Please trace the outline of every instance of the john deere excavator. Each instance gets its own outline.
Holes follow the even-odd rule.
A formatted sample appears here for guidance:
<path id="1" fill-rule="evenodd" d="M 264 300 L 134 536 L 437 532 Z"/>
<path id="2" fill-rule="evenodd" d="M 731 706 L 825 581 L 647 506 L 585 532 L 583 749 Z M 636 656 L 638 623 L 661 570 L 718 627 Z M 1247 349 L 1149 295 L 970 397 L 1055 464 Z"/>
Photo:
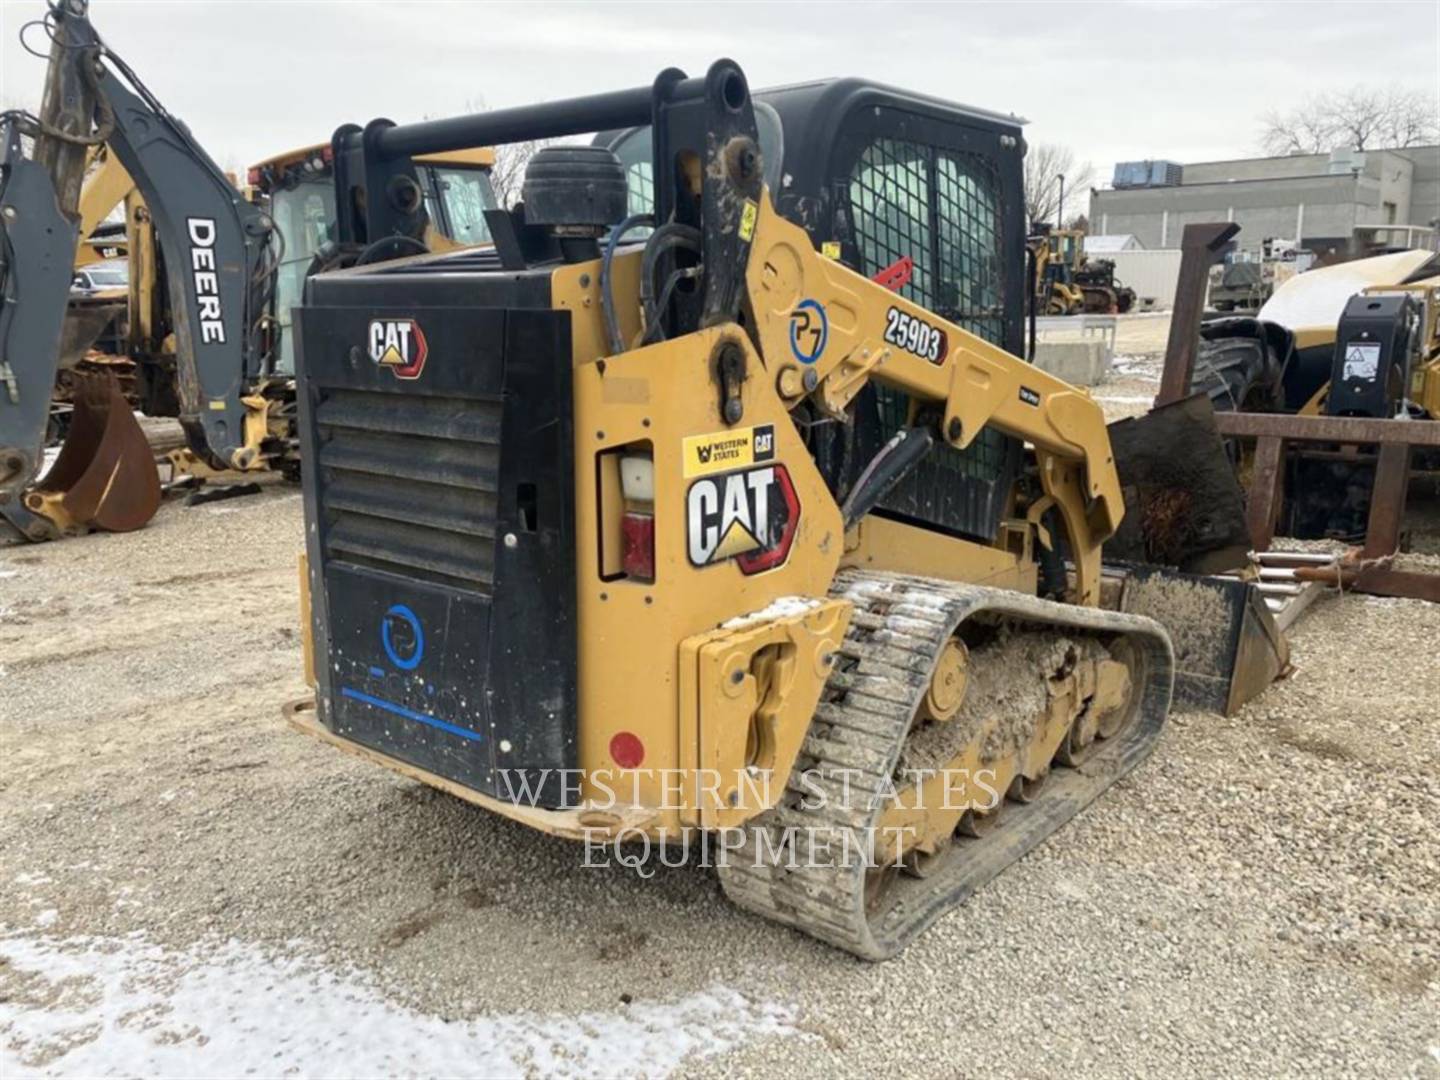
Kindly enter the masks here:
<path id="1" fill-rule="evenodd" d="M 428 123 L 341 128 L 332 144 L 342 229 L 369 242 L 418 235 L 416 154 L 600 131 L 596 145 L 547 147 L 528 163 L 521 208 L 487 215 L 495 245 L 313 275 L 297 312 L 300 428 L 305 469 L 307 653 L 315 696 L 287 710 L 302 731 L 541 830 L 578 839 L 714 837 L 724 892 L 738 904 L 868 959 L 891 957 L 938 917 L 1047 837 L 1150 752 L 1172 695 L 1172 648 L 1159 623 L 1100 609 L 1100 552 L 1124 511 L 1103 415 L 1090 396 L 1021 361 L 1025 297 L 1021 130 L 1012 119 L 858 80 L 828 80 L 752 95 L 738 65 L 720 60 L 700 79 L 667 69 L 648 87 Z"/>
<path id="2" fill-rule="evenodd" d="M 305 273 L 323 266 L 344 266 L 483 240 L 483 209 L 494 202 L 488 179 L 491 151 L 463 150 L 416 164 L 426 185 L 419 214 L 427 223 L 420 237 L 368 246 L 334 235 L 333 209 L 317 221 L 303 194 L 317 183 L 330 194 L 328 147 L 271 158 L 253 171 L 255 199 L 247 199 L 179 123 L 146 91 L 133 71 L 105 47 L 89 19 L 85 0 L 54 0 L 42 24 L 52 44 L 40 116 L 11 112 L 0 117 L 4 154 L 0 164 L 0 276 L 6 301 L 0 319 L 0 523 L 27 539 L 45 540 L 98 528 L 121 530 L 142 527 L 159 507 L 160 489 L 152 451 L 130 410 L 180 418 L 188 444 L 169 454 L 176 469 L 202 478 L 222 472 L 298 471 L 287 313 Z M 126 356 L 108 356 L 105 364 L 75 364 L 114 306 L 68 304 L 71 268 L 85 261 L 92 227 L 123 199 L 130 275 Z M 39 476 L 57 369 L 59 395 L 74 406 L 67 437 L 53 468 Z M 266 208 L 273 202 L 286 217 L 278 228 Z M 292 227 L 297 254 L 287 256 Z"/>
<path id="3" fill-rule="evenodd" d="M 241 395 L 247 378 L 266 364 L 263 319 L 275 254 L 269 217 L 245 200 L 183 126 L 169 115 L 122 60 L 106 49 L 89 20 L 85 0 L 55 0 L 43 23 L 51 44 L 47 79 L 39 116 L 10 111 L 0 118 L 0 224 L 3 228 L 3 306 L 0 322 L 0 515 L 23 537 L 40 540 L 93 526 L 121 530 L 145 524 L 158 504 L 159 488 L 150 448 L 113 379 L 98 379 L 79 391 L 70 433 L 53 468 L 36 485 L 79 229 L 79 197 L 90 149 L 106 144 L 140 191 L 172 270 L 167 279 L 175 321 L 179 414 L 192 446 L 217 465 L 249 466 L 252 454 Z M 29 157 L 22 138 L 34 139 Z"/>

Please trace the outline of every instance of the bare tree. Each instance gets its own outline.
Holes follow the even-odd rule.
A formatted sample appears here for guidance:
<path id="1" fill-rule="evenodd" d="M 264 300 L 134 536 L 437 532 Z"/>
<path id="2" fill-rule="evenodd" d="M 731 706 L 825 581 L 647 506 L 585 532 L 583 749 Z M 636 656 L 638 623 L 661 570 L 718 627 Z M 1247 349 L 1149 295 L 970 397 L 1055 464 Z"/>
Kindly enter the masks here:
<path id="1" fill-rule="evenodd" d="M 521 142 L 504 144 L 494 147 L 495 161 L 490 174 L 491 183 L 499 206 L 508 210 L 520 201 L 526 166 L 535 153 L 556 140 L 530 140 Z M 464 100 L 461 114 L 481 113 L 491 111 L 483 96 Z M 435 115 L 427 114 L 421 117 L 426 120 L 435 119 Z"/>
<path id="2" fill-rule="evenodd" d="M 1394 148 L 1403 148 L 1440 142 L 1440 102 L 1420 91 L 1405 91 L 1392 88 L 1388 95 L 1382 139 L 1385 145 Z"/>
<path id="3" fill-rule="evenodd" d="M 1071 148 L 1057 144 L 1035 143 L 1028 148 L 1025 161 L 1025 201 L 1029 223 L 1054 221 L 1060 208 L 1060 181 L 1063 176 L 1066 203 L 1076 199 L 1072 206 L 1080 206 L 1078 200 L 1091 184 L 1094 173 L 1090 163 L 1077 163 L 1074 152 Z"/>
<path id="4" fill-rule="evenodd" d="M 1271 110 L 1262 117 L 1261 145 L 1267 153 L 1276 155 L 1324 153 L 1334 149 L 1364 150 L 1382 147 L 1402 148 L 1434 141 L 1440 136 L 1440 118 L 1435 101 L 1423 92 L 1393 87 L 1387 90 L 1358 85 L 1345 90 L 1316 94 L 1289 111 Z"/>
<path id="5" fill-rule="evenodd" d="M 500 206 L 508 209 L 521 200 L 521 194 L 526 166 L 535 153 L 549 144 L 552 140 L 530 140 L 522 142 L 503 144 L 495 148 L 495 162 L 491 170 L 491 183 Z"/>

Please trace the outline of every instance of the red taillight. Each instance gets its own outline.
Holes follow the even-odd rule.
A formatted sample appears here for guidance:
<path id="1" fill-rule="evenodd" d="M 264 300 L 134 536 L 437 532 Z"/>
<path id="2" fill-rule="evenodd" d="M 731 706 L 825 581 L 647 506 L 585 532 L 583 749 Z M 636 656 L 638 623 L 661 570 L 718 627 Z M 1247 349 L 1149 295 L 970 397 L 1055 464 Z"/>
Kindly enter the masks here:
<path id="1" fill-rule="evenodd" d="M 655 548 L 653 459 L 648 453 L 630 453 L 621 458 L 621 484 L 625 505 L 622 521 L 622 568 L 627 577 L 644 582 L 653 582 L 655 578 Z"/>
<path id="2" fill-rule="evenodd" d="M 627 511 L 622 518 L 622 567 L 627 577 L 648 581 L 654 581 L 655 569 L 654 539 L 655 535 L 653 515 Z"/>
<path id="3" fill-rule="evenodd" d="M 643 761 L 645 756 L 645 747 L 640 738 L 631 732 L 622 731 L 612 737 L 609 746 L 612 759 L 622 768 L 631 769 L 638 767 Z"/>

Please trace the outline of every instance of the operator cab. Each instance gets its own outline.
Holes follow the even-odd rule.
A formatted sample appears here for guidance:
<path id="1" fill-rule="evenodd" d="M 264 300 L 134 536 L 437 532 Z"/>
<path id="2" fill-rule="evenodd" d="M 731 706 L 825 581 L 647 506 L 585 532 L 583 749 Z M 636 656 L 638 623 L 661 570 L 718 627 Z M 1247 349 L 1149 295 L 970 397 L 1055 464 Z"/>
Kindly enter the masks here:
<path id="1" fill-rule="evenodd" d="M 1025 242 L 1022 120 L 855 78 L 816 81 L 758 91 L 752 96 L 766 183 L 779 213 L 807 230 L 818 250 L 873 278 L 909 257 L 914 266 L 898 293 L 1015 355 L 1024 356 Z M 988 430 L 965 452 L 941 444 L 884 499 L 881 512 L 959 536 L 989 540 L 999 528 L 1021 459 L 1019 442 Z M 872 385 L 857 399 L 855 428 L 842 439 L 816 433 L 813 449 L 835 491 L 850 486 L 861 463 L 908 421 L 909 399 L 900 391 Z M 600 133 L 594 143 L 612 148 L 627 171 L 630 214 L 654 208 L 652 128 L 646 126 Z"/>

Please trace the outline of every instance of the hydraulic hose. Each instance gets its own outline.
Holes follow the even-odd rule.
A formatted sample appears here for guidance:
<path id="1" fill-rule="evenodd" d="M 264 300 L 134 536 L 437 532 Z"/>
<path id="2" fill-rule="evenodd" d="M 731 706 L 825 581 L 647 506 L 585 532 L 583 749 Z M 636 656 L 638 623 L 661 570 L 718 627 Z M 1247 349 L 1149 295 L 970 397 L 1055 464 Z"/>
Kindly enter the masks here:
<path id="1" fill-rule="evenodd" d="M 641 279 L 641 299 L 645 317 L 645 328 L 641 343 L 648 344 L 665 339 L 661 321 L 664 312 L 656 302 L 654 287 L 655 273 L 661 257 L 677 249 L 687 250 L 697 255 L 701 253 L 702 235 L 698 228 L 676 222 L 670 222 L 661 226 L 648 238 L 642 258 Z"/>
<path id="2" fill-rule="evenodd" d="M 653 225 L 653 214 L 643 213 L 628 216 L 610 233 L 603 255 L 600 276 L 602 310 L 611 354 L 618 354 L 624 351 L 625 345 L 620 333 L 613 295 L 612 265 L 615 253 L 623 236 L 630 231 L 643 225 Z"/>

